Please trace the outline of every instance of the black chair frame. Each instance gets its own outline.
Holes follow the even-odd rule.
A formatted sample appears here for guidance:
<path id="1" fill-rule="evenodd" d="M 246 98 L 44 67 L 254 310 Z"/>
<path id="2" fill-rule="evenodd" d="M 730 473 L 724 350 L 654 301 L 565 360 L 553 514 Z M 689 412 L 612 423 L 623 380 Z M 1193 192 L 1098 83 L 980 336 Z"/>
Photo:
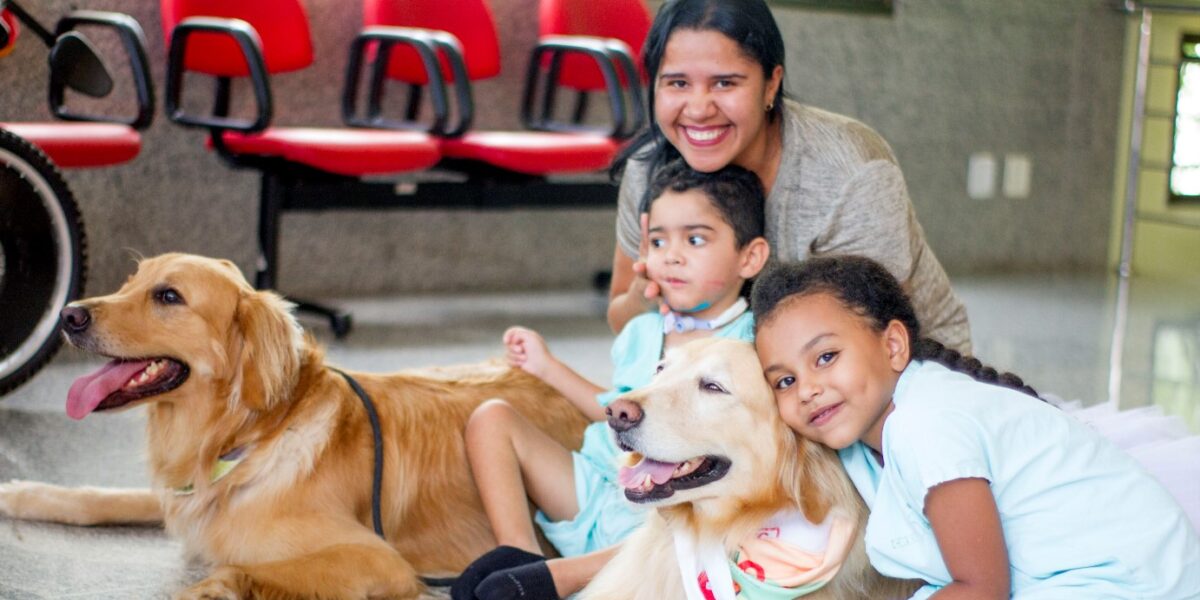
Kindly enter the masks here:
<path id="1" fill-rule="evenodd" d="M 49 106 L 55 117 L 65 121 L 115 123 L 127 125 L 137 130 L 145 130 L 152 124 L 155 110 L 154 86 L 150 80 L 145 35 L 137 21 L 128 15 L 114 12 L 85 10 L 77 10 L 67 14 L 57 22 L 54 33 L 50 32 L 22 7 L 14 1 L 0 0 L 0 10 L 8 10 L 50 49 L 49 58 L 50 67 Z M 61 58 L 63 48 L 71 42 L 91 47 L 90 41 L 77 30 L 80 26 L 94 26 L 113 30 L 118 37 L 127 56 L 136 99 L 136 112 L 132 117 L 77 112 L 67 106 L 66 90 L 70 85 L 70 78 L 64 71 L 73 67 L 68 59 Z M 111 91 L 110 87 L 101 94 L 88 94 L 103 98 Z M 6 38 L 0 46 L 8 44 Z"/>
<path id="2" fill-rule="evenodd" d="M 110 12 L 81 10 L 70 13 L 59 21 L 56 27 L 56 44 L 51 50 L 50 61 L 53 67 L 59 66 L 55 56 L 65 36 L 77 35 L 74 30 L 80 26 L 94 26 L 110 28 L 116 32 L 128 57 L 137 101 L 137 112 L 133 117 L 124 119 L 76 112 L 68 108 L 65 102 L 67 81 L 58 68 L 52 68 L 50 74 L 49 100 L 52 112 L 57 118 L 68 121 L 113 122 L 122 123 L 139 130 L 145 130 L 153 121 L 155 105 L 154 90 L 150 79 L 145 36 L 138 22 L 128 15 Z"/>
<path id="3" fill-rule="evenodd" d="M 377 26 L 366 29 L 355 41 L 347 71 L 347 81 L 342 102 L 344 122 L 351 126 L 419 130 L 443 137 L 457 137 L 469 130 L 473 119 L 474 103 L 461 46 L 453 35 L 437 30 Z M 598 133 L 618 139 L 628 139 L 644 127 L 647 119 L 639 73 L 628 47 L 623 42 L 585 36 L 545 36 L 532 50 L 524 84 L 521 107 L 521 121 L 528 130 L 567 133 Z M 458 119 L 451 128 L 447 121 L 451 107 L 447 105 L 446 83 L 444 78 L 430 78 L 433 124 L 418 121 L 425 85 L 409 84 L 404 119 L 388 119 L 382 115 L 387 83 L 386 71 L 391 57 L 390 46 L 379 48 L 372 63 L 366 116 L 357 116 L 357 94 L 367 43 L 376 41 L 386 32 L 401 32 L 428 40 L 449 63 L 453 73 Z M 554 115 L 563 57 L 569 54 L 580 54 L 590 57 L 599 68 L 606 83 L 605 92 L 609 100 L 612 126 L 608 127 L 583 124 L 589 104 L 590 92 L 578 90 L 571 119 L 565 122 Z M 422 53 L 421 57 L 427 73 L 436 72 L 436 59 Z"/>
<path id="4" fill-rule="evenodd" d="M 405 112 L 405 119 L 389 119 L 383 115 L 383 106 L 386 89 L 386 75 L 394 46 L 399 43 L 411 46 L 418 52 L 426 73 L 440 73 L 439 54 L 446 56 L 456 82 L 467 81 L 467 70 L 458 40 L 446 32 L 426 29 L 380 26 L 366 28 L 356 37 L 351 48 L 342 100 L 342 122 L 354 127 L 418 130 L 441 136 L 459 136 L 470 127 L 473 119 L 474 106 L 469 86 L 455 85 L 455 101 L 458 108 L 458 117 L 454 125 L 450 126 L 451 108 L 446 90 L 446 81 L 440 76 L 428 78 L 433 116 L 431 124 L 418 121 L 423 86 L 411 85 Z M 359 116 L 357 110 L 357 95 L 366 58 L 371 51 L 376 52 L 372 63 L 366 116 Z"/>

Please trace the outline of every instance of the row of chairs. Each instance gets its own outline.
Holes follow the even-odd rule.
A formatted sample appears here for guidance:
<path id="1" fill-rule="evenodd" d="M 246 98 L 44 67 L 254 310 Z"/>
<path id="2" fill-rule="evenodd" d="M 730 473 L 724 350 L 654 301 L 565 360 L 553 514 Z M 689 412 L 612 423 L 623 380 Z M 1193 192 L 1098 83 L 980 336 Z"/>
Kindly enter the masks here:
<path id="1" fill-rule="evenodd" d="M 606 170 L 624 142 L 646 122 L 638 57 L 651 19 L 642 0 L 539 0 L 539 40 L 529 59 L 520 109 L 523 131 L 486 131 L 475 127 L 472 82 L 494 77 L 500 72 L 500 41 L 488 0 L 362 0 L 362 29 L 349 49 L 340 109 L 344 127 L 285 127 L 272 124 L 275 104 L 270 75 L 307 68 L 314 60 L 308 16 L 300 0 L 160 0 L 164 37 L 170 41 L 164 102 L 167 116 L 176 124 L 208 130 L 208 145 L 230 165 L 261 173 L 256 287 L 276 288 L 281 217 L 285 212 L 353 208 L 476 208 L 609 206 L 615 202 L 616 188 L 603 178 L 562 176 Z M 93 166 L 129 160 L 141 143 L 136 130 L 150 123 L 138 109 L 142 120 L 116 124 L 89 124 L 93 132 L 56 130 L 46 125 L 1 125 L 19 130 L 63 166 Z M 325 316 L 339 338 L 350 332 L 350 315 L 334 308 L 294 299 L 300 309 Z M 204 109 L 197 109 L 196 83 L 201 75 L 215 78 L 214 95 Z M 599 96 L 609 107 L 604 116 L 593 114 Z M 70 143 L 71 136 L 92 135 L 88 144 Z M 54 109 L 60 117 L 79 121 L 81 117 Z M 123 150 L 97 151 L 107 144 Z"/>
<path id="2" fill-rule="evenodd" d="M 285 212 L 350 208 L 492 208 L 496 207 L 612 204 L 616 192 L 608 182 L 551 182 L 552 176 L 601 170 L 609 166 L 620 144 L 645 121 L 636 56 L 649 25 L 649 14 L 639 0 L 541 0 L 541 37 L 530 58 L 521 112 L 527 131 L 482 131 L 475 128 L 471 83 L 500 73 L 499 38 L 487 0 L 363 0 L 363 28 L 349 50 L 342 100 L 343 128 L 278 127 L 271 124 L 273 105 L 269 75 L 306 68 L 314 59 L 305 6 L 296 0 L 162 0 L 163 28 L 171 41 L 165 99 L 167 115 L 178 124 L 209 129 L 211 146 L 232 165 L 259 171 L 262 179 L 259 218 L 257 287 L 276 288 L 280 216 Z M 200 73 L 217 79 L 210 111 L 196 115 L 185 110 L 187 73 Z M 327 316 L 337 336 L 350 330 L 349 315 L 336 309 L 294 299 L 299 309 Z M 232 115 L 234 80 L 248 77 L 254 98 L 252 115 Z M 606 126 L 585 123 L 588 97 L 603 90 L 611 113 Z M 374 177 L 432 170 L 458 176 L 424 181 L 419 176 L 403 187 Z M 571 90 L 578 96 L 571 118 L 555 118 L 558 90 Z M 408 86 L 407 98 L 388 103 L 389 81 Z"/>

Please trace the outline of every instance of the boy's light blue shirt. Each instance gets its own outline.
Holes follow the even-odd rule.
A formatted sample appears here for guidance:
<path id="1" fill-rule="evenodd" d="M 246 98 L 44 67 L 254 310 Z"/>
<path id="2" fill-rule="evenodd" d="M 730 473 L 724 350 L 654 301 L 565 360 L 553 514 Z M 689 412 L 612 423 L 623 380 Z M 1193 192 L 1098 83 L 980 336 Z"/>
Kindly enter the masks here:
<path id="1" fill-rule="evenodd" d="M 838 452 L 849 475 L 871 509 L 865 540 L 872 565 L 885 575 L 929 581 L 913 598 L 927 597 L 952 581 L 924 511 L 926 491 L 940 483 L 961 478 L 988 479 L 997 503 L 1010 562 L 1013 598 L 1080 598 L 1200 598 L 1200 540 L 1174 499 L 1128 455 L 1062 411 L 1020 392 L 983 383 L 933 362 L 913 361 L 902 373 L 893 396 L 895 407 L 883 429 L 883 467 L 862 441 Z"/>

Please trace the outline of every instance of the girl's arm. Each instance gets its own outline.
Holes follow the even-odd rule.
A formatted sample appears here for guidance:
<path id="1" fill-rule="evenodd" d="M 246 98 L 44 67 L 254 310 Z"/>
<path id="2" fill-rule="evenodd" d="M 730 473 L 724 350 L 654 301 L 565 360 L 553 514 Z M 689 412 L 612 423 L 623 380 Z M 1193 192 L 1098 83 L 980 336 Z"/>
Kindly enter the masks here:
<path id="1" fill-rule="evenodd" d="M 925 514 L 930 523 L 952 582 L 930 597 L 938 600 L 1002 598 L 1009 598 L 1011 592 L 1010 569 L 1001 523 L 993 494 L 988 481 L 980 478 L 964 478 L 942 483 L 928 490 L 925 501 Z"/>

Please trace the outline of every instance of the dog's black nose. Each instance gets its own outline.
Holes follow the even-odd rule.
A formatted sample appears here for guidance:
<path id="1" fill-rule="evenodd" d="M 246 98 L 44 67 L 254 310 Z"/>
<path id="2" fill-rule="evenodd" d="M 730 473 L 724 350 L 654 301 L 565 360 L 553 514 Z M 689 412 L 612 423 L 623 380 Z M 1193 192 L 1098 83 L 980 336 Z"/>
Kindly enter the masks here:
<path id="1" fill-rule="evenodd" d="M 618 399 L 609 405 L 606 409 L 606 414 L 608 418 L 608 424 L 614 430 L 620 432 L 629 430 L 638 424 L 643 419 L 643 413 L 639 405 L 631 401 L 623 399 Z"/>
<path id="2" fill-rule="evenodd" d="M 61 326 L 64 331 L 70 334 L 76 334 L 84 332 L 89 326 L 91 322 L 91 316 L 87 309 L 82 307 L 69 305 L 62 310 L 60 314 L 61 318 Z"/>

